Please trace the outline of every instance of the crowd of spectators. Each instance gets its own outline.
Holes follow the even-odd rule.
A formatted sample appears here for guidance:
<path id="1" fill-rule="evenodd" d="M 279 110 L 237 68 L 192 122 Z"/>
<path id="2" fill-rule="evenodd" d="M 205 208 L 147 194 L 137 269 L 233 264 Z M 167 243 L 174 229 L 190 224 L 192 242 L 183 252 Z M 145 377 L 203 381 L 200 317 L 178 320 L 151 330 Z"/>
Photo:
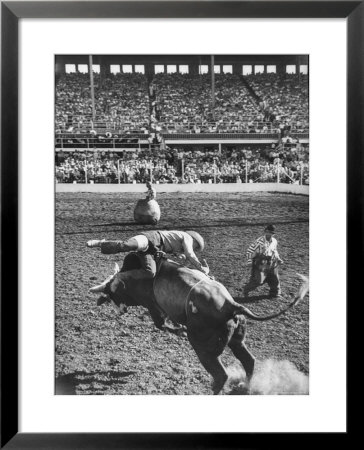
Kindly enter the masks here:
<path id="1" fill-rule="evenodd" d="M 302 178 L 302 184 L 309 184 L 309 174 L 308 170 L 309 152 L 308 147 L 294 146 L 277 146 L 273 145 L 254 147 L 245 146 L 240 149 L 233 148 L 220 154 L 217 150 L 208 152 L 188 152 L 183 155 L 185 161 L 184 182 L 216 182 L 233 183 L 248 182 L 252 183 L 257 182 L 276 182 L 278 178 L 278 169 L 280 182 L 287 183 L 300 183 Z"/>
<path id="2" fill-rule="evenodd" d="M 308 131 L 308 77 L 303 75 L 254 74 L 243 77 L 231 74 L 216 74 L 214 105 L 211 96 L 211 75 L 169 74 L 158 74 L 149 82 L 144 74 L 94 74 L 96 120 L 92 120 L 92 105 L 89 74 L 74 73 L 62 75 L 56 79 L 56 181 L 62 183 L 144 183 L 150 179 L 157 183 L 172 183 L 275 182 L 279 176 L 280 182 L 309 184 L 308 157 L 308 148 L 301 145 L 289 134 Z M 221 151 L 196 148 L 166 148 L 162 133 L 272 133 L 280 135 L 279 144 L 254 145 L 248 146 L 240 145 Z M 145 134 L 153 150 L 143 150 L 140 145 L 140 133 Z M 79 150 L 70 152 L 71 147 Z M 134 151 L 120 151 L 126 148 Z"/>
<path id="3" fill-rule="evenodd" d="M 152 154 L 148 151 L 144 152 L 130 152 L 86 151 L 64 152 L 61 150 L 56 152 L 56 178 L 57 182 L 62 183 L 85 182 L 86 178 L 88 183 L 122 183 L 144 183 L 151 179 L 151 174 L 153 174 L 153 179 L 162 182 L 179 182 L 176 176 L 176 170 L 171 159 L 167 158 L 167 154 Z"/>
<path id="4" fill-rule="evenodd" d="M 236 133 L 265 133 L 302 132 L 308 130 L 308 78 L 304 75 L 255 74 L 244 77 L 232 74 L 215 74 L 215 100 L 213 105 L 211 95 L 211 75 L 169 74 L 156 74 L 150 84 L 144 74 L 109 74 L 101 77 L 95 73 L 95 107 L 96 119 L 92 122 L 92 104 L 89 78 L 88 74 L 74 73 L 61 75 L 57 80 L 56 91 L 56 132 L 80 132 L 92 129 L 111 131 L 115 133 Z"/>
<path id="5" fill-rule="evenodd" d="M 276 124 L 281 128 L 285 126 L 289 127 L 290 131 L 299 132 L 308 130 L 308 119 L 309 115 L 308 106 L 308 76 L 301 74 L 289 74 L 279 75 L 275 73 L 264 74 L 261 73 L 253 75 L 249 75 L 245 77 L 248 83 L 258 98 L 261 111 L 264 113 L 264 119 L 269 120 L 272 124 Z"/>
<path id="6" fill-rule="evenodd" d="M 286 183 L 309 184 L 309 148 L 301 145 L 274 145 L 244 146 L 239 148 L 225 149 L 220 153 L 216 150 L 172 149 L 136 152 L 77 151 L 73 152 L 65 152 L 61 150 L 56 153 L 56 180 L 60 183 L 84 183 L 86 178 L 88 183 L 144 183 L 152 178 L 154 183 L 205 183 L 276 182 L 279 173 L 280 182 Z"/>
<path id="7" fill-rule="evenodd" d="M 269 132 L 268 123 L 264 123 L 264 117 L 259 109 L 259 105 L 249 92 L 242 80 L 239 76 L 231 74 L 220 74 L 215 76 L 215 105 L 212 104 L 211 91 L 211 78 L 208 74 L 192 76 L 188 74 L 158 74 L 154 78 L 152 83 L 156 92 L 155 115 L 158 129 L 163 133 L 172 133 L 187 132 L 191 133 L 242 132 L 264 132 Z"/>
<path id="8" fill-rule="evenodd" d="M 147 78 L 142 74 L 112 74 L 102 77 L 98 74 L 94 74 L 95 91 L 95 113 L 96 121 L 92 121 L 92 105 L 89 75 L 80 73 L 63 74 L 58 80 L 56 87 L 56 129 L 62 131 L 72 131 L 77 130 L 86 131 L 92 128 L 101 128 L 113 130 L 137 130 L 142 133 L 149 129 L 150 113 Z"/>

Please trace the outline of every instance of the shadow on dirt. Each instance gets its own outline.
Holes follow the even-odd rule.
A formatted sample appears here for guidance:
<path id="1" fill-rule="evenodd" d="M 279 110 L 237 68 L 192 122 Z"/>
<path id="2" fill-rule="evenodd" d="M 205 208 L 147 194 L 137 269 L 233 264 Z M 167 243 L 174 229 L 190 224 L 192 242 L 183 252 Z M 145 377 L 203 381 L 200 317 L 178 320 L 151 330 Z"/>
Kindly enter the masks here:
<path id="1" fill-rule="evenodd" d="M 55 380 L 55 395 L 76 395 L 77 388 L 81 385 L 88 385 L 96 383 L 104 387 L 111 386 L 116 383 L 119 384 L 124 384 L 128 382 L 123 379 L 137 373 L 133 371 L 118 372 L 116 371 L 96 372 L 91 372 L 89 373 L 81 371 L 76 372 L 57 377 Z"/>
<path id="2" fill-rule="evenodd" d="M 228 220 L 224 219 L 222 220 L 218 220 L 212 221 L 208 224 L 205 223 L 201 224 L 201 220 L 195 223 L 192 221 L 186 225 L 180 224 L 178 229 L 182 231 L 194 229 L 192 230 L 211 228 L 242 227 L 261 227 L 266 226 L 266 222 L 256 222 L 252 223 L 239 219 Z M 140 225 L 132 221 L 126 222 L 117 222 L 97 224 L 92 225 L 92 228 L 113 227 L 133 227 L 132 232 L 137 231 L 156 230 L 160 229 L 167 230 L 171 230 L 175 229 L 175 225 L 169 226 L 162 223 L 160 227 L 152 226 L 144 226 L 143 228 L 133 228 L 140 226 Z M 289 225 L 303 223 L 308 223 L 308 219 L 299 219 L 292 221 L 274 221 L 275 225 Z M 56 234 L 67 235 L 80 235 L 93 233 L 89 229 L 85 231 L 80 231 L 56 233 Z M 107 232 L 120 232 L 120 229 L 111 229 Z"/>
<path id="3" fill-rule="evenodd" d="M 106 226 L 104 227 L 111 226 L 132 226 L 141 225 L 133 221 L 130 221 L 126 222 L 120 222 L 110 223 L 94 224 L 93 227 L 101 227 Z"/>
<path id="4" fill-rule="evenodd" d="M 238 218 L 234 218 L 229 220 L 225 219 L 219 220 L 220 219 L 210 221 L 209 225 L 208 223 L 201 224 L 201 221 L 196 221 L 194 224 L 193 221 L 189 221 L 188 225 L 184 226 L 182 223 L 179 227 L 180 230 L 195 228 L 202 228 L 200 229 L 219 227 L 235 226 L 248 227 L 259 227 L 266 226 L 266 222 L 261 222 L 255 221 L 254 223 Z M 97 227 L 126 226 L 133 226 L 140 225 L 135 222 L 131 221 L 127 222 L 117 222 L 98 224 L 94 224 L 93 227 Z M 297 223 L 306 223 L 309 221 L 306 219 L 299 219 L 292 221 L 275 221 L 275 225 L 285 225 Z M 174 226 L 163 225 L 163 229 L 167 230 L 174 229 Z M 158 229 L 158 227 L 150 226 L 150 229 Z"/>
<path id="5" fill-rule="evenodd" d="M 128 227 L 133 226 L 133 228 L 132 229 L 128 229 L 122 230 L 123 231 L 129 231 L 133 233 L 140 231 L 140 232 L 145 231 L 147 226 L 143 228 L 136 228 L 134 227 L 139 225 L 135 223 L 134 223 L 127 225 L 125 222 L 124 224 L 120 223 L 115 223 L 111 224 L 104 224 L 94 225 L 91 227 L 95 228 L 99 227 L 99 228 L 111 226 L 117 226 L 124 227 L 122 226 Z M 90 234 L 94 233 L 94 230 L 90 229 L 82 231 L 68 232 L 56 233 L 56 235 L 77 235 Z M 121 230 L 122 229 L 114 229 L 112 230 L 103 230 L 106 232 L 110 233 L 114 232 L 116 233 L 121 231 Z M 150 228 L 150 230 L 156 230 L 159 228 Z M 162 229 L 166 229 L 168 228 L 164 228 Z"/>

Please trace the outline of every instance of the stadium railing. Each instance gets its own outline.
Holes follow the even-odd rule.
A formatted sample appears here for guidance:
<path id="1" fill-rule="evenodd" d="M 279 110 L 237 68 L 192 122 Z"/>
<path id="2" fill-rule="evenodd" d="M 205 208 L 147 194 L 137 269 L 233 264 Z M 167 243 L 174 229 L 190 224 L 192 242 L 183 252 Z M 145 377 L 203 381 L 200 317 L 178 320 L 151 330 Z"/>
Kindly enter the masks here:
<path id="1" fill-rule="evenodd" d="M 104 136 L 100 137 L 90 137 L 90 134 L 80 134 L 66 133 L 55 135 L 55 149 L 99 149 L 110 150 L 128 148 L 138 149 L 149 144 L 148 135 L 140 133 L 122 135 L 118 137 L 107 138 Z M 273 142 L 278 141 L 281 135 L 273 133 L 167 133 L 162 133 L 163 138 L 169 141 L 186 140 L 207 140 L 219 142 L 219 141 L 228 140 L 244 139 L 249 140 L 270 140 Z M 290 133 L 290 137 L 297 139 L 309 139 L 309 133 Z"/>
<path id="2" fill-rule="evenodd" d="M 211 132 L 206 130 L 213 128 L 217 130 L 213 133 L 246 133 L 246 126 L 261 130 L 265 128 L 271 133 L 279 127 L 271 122 L 267 121 L 258 121 L 252 117 L 246 117 L 243 119 L 234 119 L 219 121 L 207 121 L 191 120 L 184 122 L 177 119 L 172 122 L 163 117 L 150 125 L 148 119 L 144 122 L 136 122 L 123 120 L 123 123 L 110 121 L 74 119 L 74 121 L 65 125 L 61 125 L 61 123 L 56 121 L 56 128 L 64 132 L 77 132 L 88 133 L 92 130 L 99 133 L 103 133 L 110 132 L 114 134 L 131 133 L 147 134 L 150 127 L 155 131 L 159 131 L 165 134 L 172 134 L 180 132 L 187 133 L 196 133 L 197 128 L 201 133 Z M 293 131 L 299 133 L 308 132 L 308 127 L 297 128 L 293 122 Z M 307 123 L 307 118 L 298 118 L 297 120 Z M 245 122 L 238 124 L 236 122 Z"/>

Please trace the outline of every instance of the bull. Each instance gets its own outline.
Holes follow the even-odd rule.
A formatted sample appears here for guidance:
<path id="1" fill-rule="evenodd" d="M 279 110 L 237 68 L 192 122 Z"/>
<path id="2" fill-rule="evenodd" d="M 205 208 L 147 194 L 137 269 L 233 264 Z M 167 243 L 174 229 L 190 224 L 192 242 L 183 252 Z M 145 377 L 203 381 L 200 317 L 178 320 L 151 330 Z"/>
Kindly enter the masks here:
<path id="1" fill-rule="evenodd" d="M 154 280 L 148 279 L 142 281 L 133 279 L 121 280 L 118 276 L 118 272 L 112 277 L 108 286 L 108 299 L 119 313 L 125 312 L 128 306 L 142 306 L 148 309 L 156 326 L 161 329 L 163 322 L 163 313 L 171 318 L 173 322 L 186 327 L 187 337 L 203 366 L 213 379 L 212 391 L 215 395 L 220 393 L 228 379 L 227 371 L 219 358 L 227 346 L 231 349 L 233 354 L 242 365 L 246 373 L 248 384 L 254 372 L 255 359 L 246 346 L 244 342 L 246 331 L 246 317 L 253 320 L 262 321 L 270 320 L 283 314 L 303 299 L 308 290 L 308 278 L 298 274 L 302 281 L 297 293 L 292 301 L 283 309 L 267 316 L 258 316 L 241 304 L 235 301 L 224 285 L 199 271 L 189 268 L 169 259 L 162 258 L 159 264 L 158 271 Z M 138 252 L 133 252 L 126 255 L 120 273 L 140 267 Z"/>

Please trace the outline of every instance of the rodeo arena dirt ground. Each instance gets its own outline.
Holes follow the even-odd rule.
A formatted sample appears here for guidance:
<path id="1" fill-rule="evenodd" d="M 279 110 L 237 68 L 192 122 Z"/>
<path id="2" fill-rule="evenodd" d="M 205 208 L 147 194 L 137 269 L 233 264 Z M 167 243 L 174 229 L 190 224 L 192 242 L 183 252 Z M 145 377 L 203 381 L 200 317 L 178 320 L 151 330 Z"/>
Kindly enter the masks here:
<path id="1" fill-rule="evenodd" d="M 156 329 L 147 310 L 142 307 L 129 307 L 125 315 L 117 315 L 110 304 L 96 305 L 97 295 L 88 293 L 89 288 L 105 279 L 112 273 L 115 261 L 121 265 L 126 254 L 102 255 L 99 249 L 86 248 L 86 242 L 91 239 L 124 239 L 149 229 L 197 230 L 205 239 L 206 247 L 199 259 L 206 259 L 215 278 L 226 286 L 231 294 L 256 314 L 265 315 L 280 309 L 291 300 L 301 282 L 295 273 L 309 274 L 309 196 L 271 193 L 193 193 L 159 193 L 157 198 L 162 215 L 157 227 L 137 225 L 133 219 L 133 209 L 141 194 L 120 194 L 56 193 L 56 262 L 55 347 L 56 394 L 111 395 L 159 394 L 170 395 L 211 395 L 211 377 L 202 366 L 186 337 Z M 257 361 L 249 392 L 244 386 L 244 371 L 229 349 L 225 350 L 222 360 L 232 377 L 222 393 L 239 395 L 250 394 L 307 394 L 309 367 L 309 294 L 304 299 L 282 316 L 265 322 L 258 322 L 247 319 L 246 345 Z M 249 277 L 245 254 L 249 245 L 262 234 L 267 222 L 276 225 L 279 252 L 284 262 L 280 269 L 283 299 L 267 299 L 268 286 L 264 285 L 250 294 L 248 299 L 242 299 L 243 287 Z"/>

